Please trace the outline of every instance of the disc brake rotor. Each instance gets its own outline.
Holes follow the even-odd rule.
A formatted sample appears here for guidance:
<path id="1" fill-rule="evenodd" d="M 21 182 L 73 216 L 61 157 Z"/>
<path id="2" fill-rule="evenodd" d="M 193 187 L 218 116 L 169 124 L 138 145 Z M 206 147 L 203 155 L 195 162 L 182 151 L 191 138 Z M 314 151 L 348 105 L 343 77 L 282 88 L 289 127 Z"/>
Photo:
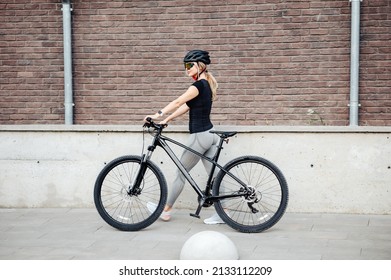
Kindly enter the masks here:
<path id="1" fill-rule="evenodd" d="M 261 199 L 261 194 L 258 192 L 257 191 L 255 187 L 249 185 L 247 186 L 249 193 L 242 197 L 243 200 L 248 203 L 256 203 L 260 201 Z"/>

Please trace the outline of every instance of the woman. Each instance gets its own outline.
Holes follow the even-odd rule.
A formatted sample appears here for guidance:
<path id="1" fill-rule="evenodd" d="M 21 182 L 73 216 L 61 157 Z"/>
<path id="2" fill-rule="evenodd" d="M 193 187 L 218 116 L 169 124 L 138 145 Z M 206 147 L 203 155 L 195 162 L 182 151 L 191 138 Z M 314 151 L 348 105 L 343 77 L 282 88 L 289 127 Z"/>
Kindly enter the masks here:
<path id="1" fill-rule="evenodd" d="M 214 155 L 218 138 L 216 135 L 209 132 L 213 127 L 210 117 L 212 103 L 216 98 L 216 93 L 218 85 L 214 77 L 207 70 L 207 66 L 211 63 L 208 51 L 198 50 L 192 50 L 185 55 L 184 62 L 186 71 L 188 76 L 193 78 L 196 81 L 184 93 L 154 115 L 145 116 L 144 122 L 149 117 L 155 120 L 163 117 L 169 115 L 160 122 L 160 124 L 165 124 L 186 113 L 189 112 L 189 124 L 190 136 L 187 145 L 194 150 L 209 157 Z M 171 217 L 171 210 L 176 200 L 182 191 L 185 183 L 185 178 L 179 170 L 177 170 L 176 178 L 168 195 L 167 203 L 160 218 L 165 221 L 169 221 Z M 198 162 L 201 158 L 185 150 L 181 157 L 181 162 L 189 172 Z M 208 224 L 224 223 L 217 214 L 216 214 L 203 221 Z M 208 174 L 212 166 L 207 160 L 202 161 Z M 153 212 L 156 208 L 156 205 L 150 203 L 146 206 Z"/>

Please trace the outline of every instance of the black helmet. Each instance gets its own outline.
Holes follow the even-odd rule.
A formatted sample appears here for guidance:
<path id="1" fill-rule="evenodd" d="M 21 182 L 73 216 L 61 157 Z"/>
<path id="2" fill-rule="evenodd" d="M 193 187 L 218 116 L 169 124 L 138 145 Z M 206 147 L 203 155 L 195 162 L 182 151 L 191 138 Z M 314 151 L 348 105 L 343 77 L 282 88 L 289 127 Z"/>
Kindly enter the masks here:
<path id="1" fill-rule="evenodd" d="M 184 58 L 184 62 L 201 62 L 207 65 L 211 63 L 210 59 L 209 54 L 207 51 L 199 50 L 191 50 L 193 51 L 189 51 Z"/>

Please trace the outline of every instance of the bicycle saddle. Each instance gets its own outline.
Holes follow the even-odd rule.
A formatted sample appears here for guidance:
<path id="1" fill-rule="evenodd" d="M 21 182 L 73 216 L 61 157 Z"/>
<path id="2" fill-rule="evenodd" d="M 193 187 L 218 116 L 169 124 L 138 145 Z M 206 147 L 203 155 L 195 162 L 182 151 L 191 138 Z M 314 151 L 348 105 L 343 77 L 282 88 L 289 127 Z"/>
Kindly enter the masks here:
<path id="1" fill-rule="evenodd" d="M 231 137 L 237 134 L 237 132 L 235 131 L 213 131 L 215 130 L 209 132 L 212 133 L 216 134 L 220 137 L 224 139 L 227 138 Z"/>

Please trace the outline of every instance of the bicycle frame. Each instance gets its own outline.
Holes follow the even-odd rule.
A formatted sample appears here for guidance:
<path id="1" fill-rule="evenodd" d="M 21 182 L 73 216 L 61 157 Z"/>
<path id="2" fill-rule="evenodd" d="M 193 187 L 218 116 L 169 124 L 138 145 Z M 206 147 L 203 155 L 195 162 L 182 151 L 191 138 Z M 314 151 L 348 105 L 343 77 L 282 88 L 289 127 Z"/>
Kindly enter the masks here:
<path id="1" fill-rule="evenodd" d="M 212 187 L 212 183 L 214 172 L 217 166 L 219 169 L 224 170 L 222 166 L 217 163 L 218 158 L 219 158 L 222 147 L 219 145 L 215 154 L 212 159 L 209 158 L 188 147 L 183 144 L 165 136 L 160 136 L 158 139 L 157 145 L 163 148 L 168 155 L 190 184 L 199 196 L 202 197 L 203 195 L 201 188 L 197 184 L 172 150 L 166 141 L 170 142 L 178 146 L 187 150 L 203 159 L 204 159 L 212 163 L 212 168 L 208 176 L 208 179 L 206 185 L 205 194 L 209 195 Z"/>
<path id="2" fill-rule="evenodd" d="M 153 152 L 157 146 L 160 146 L 167 154 L 175 164 L 180 171 L 185 177 L 199 197 L 200 201 L 198 208 L 195 214 L 191 214 L 191 216 L 199 217 L 199 213 L 205 202 L 212 205 L 214 201 L 230 198 L 244 196 L 249 192 L 247 185 L 234 175 L 227 170 L 217 162 L 219 158 L 222 149 L 223 143 L 227 139 L 221 138 L 214 156 L 210 158 L 190 148 L 183 144 L 168 137 L 161 135 L 162 128 L 157 130 L 151 145 L 148 148 L 148 152 L 142 156 L 142 162 L 138 176 L 136 178 L 136 183 L 132 186 L 138 186 L 142 179 L 146 169 L 146 163 L 151 157 Z M 180 161 L 179 159 L 167 143 L 168 141 L 196 155 L 202 159 L 209 161 L 212 165 L 208 178 L 204 193 Z M 244 191 L 240 193 L 220 196 L 213 196 L 211 193 L 213 182 L 214 174 L 216 167 L 224 172 L 244 187 Z"/>

